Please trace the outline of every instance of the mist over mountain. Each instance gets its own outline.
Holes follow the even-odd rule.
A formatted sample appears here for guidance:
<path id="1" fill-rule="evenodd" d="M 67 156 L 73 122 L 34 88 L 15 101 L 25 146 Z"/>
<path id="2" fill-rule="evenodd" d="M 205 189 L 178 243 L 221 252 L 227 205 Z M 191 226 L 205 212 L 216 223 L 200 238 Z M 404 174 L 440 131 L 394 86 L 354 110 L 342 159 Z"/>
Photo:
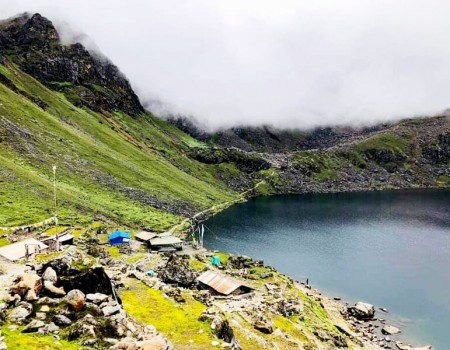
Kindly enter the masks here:
<path id="1" fill-rule="evenodd" d="M 26 11 L 39 12 L 51 19 L 66 42 L 82 41 L 89 50 L 100 50 L 124 71 L 143 104 L 162 114 L 194 115 L 200 123 L 210 129 L 240 125 L 257 125 L 268 124 L 284 128 L 305 128 L 330 125 L 366 125 L 408 117 L 437 114 L 450 106 L 450 49 L 447 38 L 450 26 L 447 16 L 450 4 L 444 1 L 343 1 L 285 2 L 265 1 L 213 1 L 167 2 L 111 1 L 38 1 L 7 1 L 1 3 L 2 18 Z"/>

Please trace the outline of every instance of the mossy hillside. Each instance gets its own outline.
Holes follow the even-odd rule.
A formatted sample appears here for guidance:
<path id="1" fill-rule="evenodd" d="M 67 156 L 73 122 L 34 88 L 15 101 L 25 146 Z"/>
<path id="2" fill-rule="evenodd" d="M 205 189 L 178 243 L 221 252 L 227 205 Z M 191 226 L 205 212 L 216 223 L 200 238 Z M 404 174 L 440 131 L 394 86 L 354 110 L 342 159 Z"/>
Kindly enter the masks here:
<path id="1" fill-rule="evenodd" d="M 302 169 L 307 174 L 317 181 L 320 181 L 339 178 L 342 170 L 349 166 L 348 162 L 333 153 L 329 153 L 322 151 L 304 151 L 293 154 L 292 161 L 294 167 Z"/>
<path id="2" fill-rule="evenodd" d="M 23 96 L 13 92 L 4 85 L 0 85 L 0 114 L 14 125 L 14 130 L 7 130 L 7 141 L 0 143 L 0 155 L 10 160 L 7 167 L 2 163 L 0 178 L 2 182 L 2 202 L 8 204 L 0 217 L 0 224 L 25 223 L 48 217 L 52 210 L 51 164 L 56 164 L 58 168 L 58 189 L 60 193 L 60 207 L 66 210 L 60 212 L 60 216 L 74 216 L 97 212 L 116 221 L 135 225 L 140 223 L 156 229 L 164 229 L 178 222 L 180 218 L 148 205 L 129 194 L 123 195 L 120 190 L 126 187 L 136 189 L 138 198 L 140 192 L 153 197 L 167 205 L 189 205 L 193 210 L 203 209 L 216 203 L 236 199 L 236 194 L 219 181 L 200 163 L 186 157 L 184 153 L 188 145 L 198 143 L 174 127 L 150 115 L 144 115 L 132 118 L 124 114 L 100 114 L 73 106 L 62 94 L 48 89 L 10 64 L 8 67 L 1 66 L 2 71 L 16 87 L 47 105 L 45 111 Z M 17 134 L 16 130 L 24 131 L 25 135 Z M 4 198 L 14 193 L 14 198 Z"/>
<path id="3" fill-rule="evenodd" d="M 211 341 L 216 339 L 211 330 L 209 323 L 197 320 L 201 314 L 207 307 L 195 300 L 187 293 L 182 294 L 186 299 L 186 303 L 180 304 L 164 296 L 161 291 L 152 289 L 146 286 L 142 283 L 131 279 L 127 283 L 127 290 L 122 291 L 120 295 L 122 299 L 124 308 L 131 316 L 135 317 L 138 321 L 155 326 L 157 330 L 164 334 L 174 345 L 178 349 L 212 349 Z"/>

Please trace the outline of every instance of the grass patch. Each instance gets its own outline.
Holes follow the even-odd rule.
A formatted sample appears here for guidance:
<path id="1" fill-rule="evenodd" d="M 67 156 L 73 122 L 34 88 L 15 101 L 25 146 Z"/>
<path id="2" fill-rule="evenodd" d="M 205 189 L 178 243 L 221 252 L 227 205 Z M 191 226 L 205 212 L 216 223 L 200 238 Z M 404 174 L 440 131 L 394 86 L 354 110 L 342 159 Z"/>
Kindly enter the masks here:
<path id="1" fill-rule="evenodd" d="M 1 247 L 11 244 L 11 242 L 6 238 L 0 238 L 0 247 Z"/>
<path id="2" fill-rule="evenodd" d="M 446 175 L 440 175 L 437 179 L 437 181 L 436 181 L 439 187 L 449 187 L 450 185 L 450 176 Z"/>
<path id="3" fill-rule="evenodd" d="M 144 285 L 143 283 L 130 280 L 129 289 L 121 293 L 124 309 L 139 321 L 153 325 L 173 342 L 177 349 L 212 349 L 211 341 L 215 339 L 211 331 L 209 323 L 198 321 L 198 318 L 206 307 L 202 304 L 196 301 L 187 293 L 183 294 L 186 299 L 186 303 L 179 305 L 170 299 L 166 298 L 161 291 L 152 289 Z M 195 341 L 190 345 L 189 340 Z M 199 333 L 200 329 L 204 332 Z"/>
<path id="4" fill-rule="evenodd" d="M 40 336 L 36 334 L 21 333 L 21 329 L 13 330 L 8 329 L 8 324 L 5 324 L 2 328 L 2 335 L 5 336 L 5 340 L 8 350 L 33 350 L 37 349 L 54 350 L 78 350 L 81 345 L 75 342 L 71 342 L 64 340 L 57 340 L 51 335 Z"/>

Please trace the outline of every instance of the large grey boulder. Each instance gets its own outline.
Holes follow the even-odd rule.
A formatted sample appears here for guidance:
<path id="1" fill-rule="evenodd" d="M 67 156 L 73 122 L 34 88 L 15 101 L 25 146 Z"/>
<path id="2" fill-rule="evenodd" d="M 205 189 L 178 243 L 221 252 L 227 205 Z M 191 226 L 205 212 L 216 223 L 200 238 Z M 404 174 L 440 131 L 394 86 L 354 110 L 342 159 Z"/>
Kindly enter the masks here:
<path id="1" fill-rule="evenodd" d="M 373 318 L 375 313 L 375 310 L 373 305 L 367 303 L 361 302 L 357 302 L 354 307 L 349 307 L 348 309 L 348 313 L 358 319 L 363 320 L 368 320 Z"/>
<path id="2" fill-rule="evenodd" d="M 191 269 L 189 264 L 189 260 L 177 255 L 172 255 L 168 261 L 165 267 L 160 271 L 159 276 L 164 283 L 175 283 L 182 286 L 190 286 L 194 282 L 198 275 L 198 273 Z"/>

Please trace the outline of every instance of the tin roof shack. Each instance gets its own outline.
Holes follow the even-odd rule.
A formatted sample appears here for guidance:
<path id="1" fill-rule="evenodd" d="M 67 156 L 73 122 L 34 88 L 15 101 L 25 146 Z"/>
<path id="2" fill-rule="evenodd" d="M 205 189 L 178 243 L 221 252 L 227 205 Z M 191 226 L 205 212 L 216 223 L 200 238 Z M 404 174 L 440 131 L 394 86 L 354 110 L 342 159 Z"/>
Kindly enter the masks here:
<path id="1" fill-rule="evenodd" d="M 144 242 L 148 244 L 149 245 L 150 240 L 156 237 L 157 237 L 157 233 L 154 232 L 142 231 L 138 233 L 137 233 L 134 238 L 138 241 Z"/>
<path id="2" fill-rule="evenodd" d="M 74 236 L 71 234 L 63 234 L 58 237 L 59 243 L 62 245 L 73 245 L 74 241 Z M 43 239 L 42 238 L 42 242 L 46 243 L 46 244 L 50 243 L 54 244 L 56 241 L 56 235 L 50 237 Z"/>
<path id="3" fill-rule="evenodd" d="M 131 237 L 129 232 L 119 231 L 115 231 L 108 236 L 109 242 L 112 245 L 116 245 L 129 243 L 130 241 L 130 237 Z"/>
<path id="4" fill-rule="evenodd" d="M 182 250 L 182 240 L 178 238 L 171 235 L 161 235 L 149 240 L 150 241 L 150 247 L 152 250 L 163 251 L 178 251 Z"/>
<path id="5" fill-rule="evenodd" d="M 227 296 L 230 295 L 236 295 L 245 294 L 251 292 L 253 289 L 245 285 L 241 282 L 232 278 L 222 274 L 216 271 L 208 270 L 198 277 L 196 280 L 216 294 L 219 294 Z"/>
<path id="6" fill-rule="evenodd" d="M 0 255 L 9 260 L 10 261 L 16 261 L 27 257 L 33 254 L 42 252 L 48 248 L 47 245 L 33 238 L 29 238 L 6 246 L 0 248 Z"/>

